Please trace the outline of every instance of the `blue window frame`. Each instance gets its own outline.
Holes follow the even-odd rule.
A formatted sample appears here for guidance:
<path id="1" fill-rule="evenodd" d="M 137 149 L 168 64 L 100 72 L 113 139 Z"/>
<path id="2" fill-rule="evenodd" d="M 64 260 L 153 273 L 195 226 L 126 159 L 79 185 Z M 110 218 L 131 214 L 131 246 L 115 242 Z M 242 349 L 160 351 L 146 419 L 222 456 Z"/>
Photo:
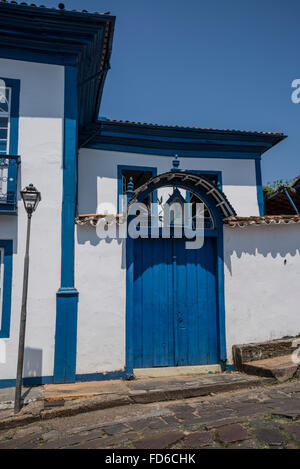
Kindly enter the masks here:
<path id="1" fill-rule="evenodd" d="M 16 213 L 17 207 L 17 187 L 18 165 L 19 161 L 18 152 L 18 134 L 19 112 L 20 88 L 20 80 L 18 80 L 0 77 L 0 213 Z"/>
<path id="2" fill-rule="evenodd" d="M 196 174 L 203 175 L 203 176 L 208 178 L 211 182 L 213 182 L 217 185 L 220 190 L 222 190 L 222 171 L 214 170 L 188 170 Z"/>
<path id="3" fill-rule="evenodd" d="M 148 173 L 152 173 L 148 176 L 153 177 L 157 175 L 157 168 L 155 167 L 138 166 L 124 165 L 118 165 L 117 170 L 118 168 L 118 184 L 117 205 L 117 210 L 119 214 L 122 210 L 122 207 L 120 205 L 120 196 L 124 195 L 123 180 L 123 173 L 132 171 L 134 173 L 135 172 Z M 133 188 L 135 189 L 139 186 L 135 187 Z"/>
<path id="4" fill-rule="evenodd" d="M 0 240 L 0 314 L 0 338 L 9 338 L 10 328 L 11 305 L 12 285 L 12 272 L 13 250 L 13 240 Z"/>

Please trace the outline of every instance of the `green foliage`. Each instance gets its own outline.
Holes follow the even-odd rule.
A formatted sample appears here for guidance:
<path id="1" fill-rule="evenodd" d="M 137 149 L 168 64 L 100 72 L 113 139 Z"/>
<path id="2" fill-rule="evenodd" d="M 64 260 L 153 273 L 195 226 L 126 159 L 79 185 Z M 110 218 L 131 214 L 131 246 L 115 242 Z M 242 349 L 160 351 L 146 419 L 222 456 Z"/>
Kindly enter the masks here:
<path id="1" fill-rule="evenodd" d="M 282 179 L 273 181 L 272 183 L 270 182 L 267 183 L 267 185 L 263 186 L 263 190 L 268 192 L 268 194 L 275 192 L 279 188 L 282 186 L 291 186 L 295 180 L 296 178 L 295 176 L 295 178 L 288 180 L 284 180 Z"/>

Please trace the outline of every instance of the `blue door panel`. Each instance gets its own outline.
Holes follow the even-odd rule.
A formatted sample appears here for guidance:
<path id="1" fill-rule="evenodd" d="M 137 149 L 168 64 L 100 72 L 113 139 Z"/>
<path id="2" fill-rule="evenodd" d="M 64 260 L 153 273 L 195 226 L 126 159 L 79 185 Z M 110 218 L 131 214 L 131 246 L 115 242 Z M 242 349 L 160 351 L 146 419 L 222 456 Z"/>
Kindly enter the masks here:
<path id="1" fill-rule="evenodd" d="M 218 363 L 217 320 L 216 287 L 216 269 L 217 265 L 216 248 L 216 239 L 208 237 L 202 249 L 190 250 L 185 250 L 185 239 L 138 239 L 134 241 L 134 329 L 133 333 L 134 363 L 134 368 L 162 366 L 177 366 Z"/>
<path id="2" fill-rule="evenodd" d="M 174 299 L 174 312 L 175 334 L 175 362 L 176 366 L 188 365 L 188 329 L 189 331 L 188 316 L 186 313 L 187 305 L 186 285 L 187 281 L 187 269 L 184 248 L 184 239 L 173 239 L 173 261 L 174 289 L 173 293 Z"/>
<path id="3" fill-rule="evenodd" d="M 174 366 L 174 347 L 172 319 L 173 319 L 172 298 L 172 266 L 170 262 L 172 258 L 171 252 L 172 246 L 167 240 L 159 239 L 144 240 L 139 238 L 135 240 L 134 259 L 134 350 L 134 367 L 170 366 Z"/>
<path id="4" fill-rule="evenodd" d="M 133 336 L 133 359 L 136 367 L 138 368 L 142 367 L 142 357 L 143 329 L 143 317 L 142 313 L 144 309 L 145 300 L 143 297 L 142 282 L 143 284 L 143 277 L 141 274 L 142 270 L 143 254 L 143 250 L 138 247 L 139 240 L 135 240 L 134 261 L 134 313 L 133 328 L 132 332 Z"/>

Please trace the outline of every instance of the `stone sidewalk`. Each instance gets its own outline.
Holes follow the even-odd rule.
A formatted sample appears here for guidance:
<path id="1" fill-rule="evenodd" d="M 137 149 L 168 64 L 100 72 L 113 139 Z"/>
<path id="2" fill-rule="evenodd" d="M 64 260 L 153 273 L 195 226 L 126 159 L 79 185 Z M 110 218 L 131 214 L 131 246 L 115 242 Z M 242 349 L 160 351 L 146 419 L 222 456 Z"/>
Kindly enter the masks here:
<path id="1" fill-rule="evenodd" d="M 226 448 L 248 449 L 257 448 L 300 449 L 300 380 L 294 380 L 288 383 L 227 392 L 211 396 L 205 396 L 188 399 L 146 404 L 135 404 L 99 410 L 61 419 L 42 420 L 23 427 L 0 431 L 0 449 L 30 448 L 35 449 L 57 449 L 61 448 L 74 449 L 131 449 L 134 455 L 134 449 L 147 449 Z"/>
<path id="2" fill-rule="evenodd" d="M 121 380 L 67 384 L 49 385 L 31 388 L 24 388 L 23 395 L 25 405 L 19 414 L 13 415 L 14 388 L 0 389 L 0 429 L 27 424 L 36 420 L 74 415 L 79 413 L 132 404 L 143 404 L 196 397 L 263 385 L 275 382 L 271 379 L 251 376 L 240 373 L 225 372 L 221 373 L 201 375 L 140 379 L 127 381 Z"/>

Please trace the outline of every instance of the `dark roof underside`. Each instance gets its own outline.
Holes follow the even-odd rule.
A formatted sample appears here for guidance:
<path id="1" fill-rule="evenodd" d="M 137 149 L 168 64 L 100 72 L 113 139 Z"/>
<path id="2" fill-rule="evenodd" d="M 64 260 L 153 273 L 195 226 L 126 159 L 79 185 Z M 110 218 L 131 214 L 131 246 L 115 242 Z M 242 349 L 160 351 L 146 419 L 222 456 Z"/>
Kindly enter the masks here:
<path id="1" fill-rule="evenodd" d="M 98 118 L 99 109 L 105 78 L 109 67 L 114 27 L 115 17 L 104 14 L 94 14 L 61 10 L 53 8 L 36 7 L 35 5 L 8 3 L 0 1 L 0 57 L 28 60 L 64 65 L 76 65 L 78 69 L 79 128 L 83 128 Z"/>
<path id="2" fill-rule="evenodd" d="M 283 133 L 259 132 L 233 130 L 225 129 L 226 130 L 148 124 L 104 119 L 101 120 L 85 129 L 81 136 L 80 146 L 85 147 L 112 148 L 130 152 L 137 148 L 151 152 L 151 148 L 156 151 L 162 150 L 163 154 L 169 154 L 173 155 L 177 152 L 182 155 L 188 156 L 189 154 L 205 152 L 241 153 L 246 159 L 247 153 L 253 157 L 260 155 L 287 137 Z"/>
<path id="3" fill-rule="evenodd" d="M 273 194 L 267 195 L 265 198 L 265 211 L 266 215 L 294 215 L 296 213 L 295 206 L 300 214 L 300 192 L 291 187 L 284 187 L 286 188 L 281 188 Z"/>

